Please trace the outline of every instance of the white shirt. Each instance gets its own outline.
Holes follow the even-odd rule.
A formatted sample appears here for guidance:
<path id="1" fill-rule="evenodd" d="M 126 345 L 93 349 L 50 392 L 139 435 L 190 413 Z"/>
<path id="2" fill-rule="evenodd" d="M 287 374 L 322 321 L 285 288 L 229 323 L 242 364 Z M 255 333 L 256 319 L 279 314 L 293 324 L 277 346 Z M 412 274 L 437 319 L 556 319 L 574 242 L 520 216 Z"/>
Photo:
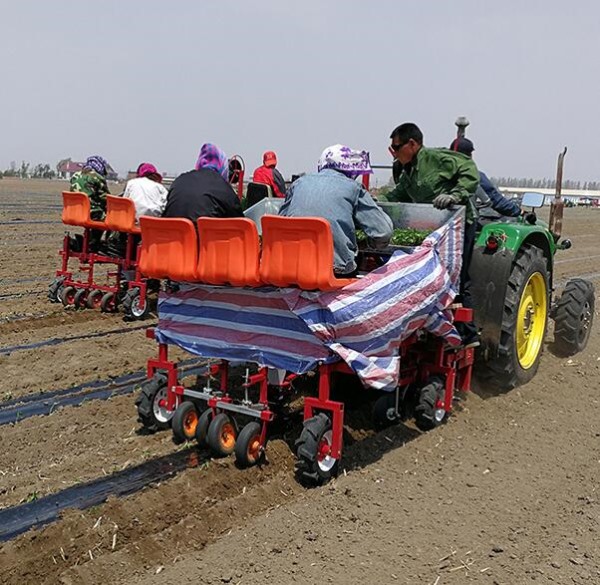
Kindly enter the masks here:
<path id="1" fill-rule="evenodd" d="M 136 211 L 136 221 L 139 221 L 139 216 L 144 215 L 155 216 L 160 217 L 165 209 L 168 191 L 163 185 L 145 177 L 130 179 L 126 186 L 123 196 L 130 199 L 134 202 Z"/>

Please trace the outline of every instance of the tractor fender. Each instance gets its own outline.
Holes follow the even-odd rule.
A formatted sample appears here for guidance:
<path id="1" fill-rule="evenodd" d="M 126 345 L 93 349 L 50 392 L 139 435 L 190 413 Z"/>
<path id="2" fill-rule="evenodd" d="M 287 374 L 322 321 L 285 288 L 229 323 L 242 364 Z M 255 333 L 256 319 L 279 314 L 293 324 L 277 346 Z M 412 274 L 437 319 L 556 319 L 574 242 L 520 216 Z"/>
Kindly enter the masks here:
<path id="1" fill-rule="evenodd" d="M 507 283 L 516 254 L 511 250 L 506 248 L 490 253 L 486 248 L 478 246 L 474 248 L 469 271 L 471 278 L 471 291 L 474 310 L 474 320 L 477 327 L 480 331 L 481 349 L 485 358 L 495 356 L 500 340 L 502 322 Z"/>
<path id="2" fill-rule="evenodd" d="M 542 226 L 532 226 L 510 223 L 493 223 L 485 225 L 478 237 L 474 248 L 469 271 L 471 279 L 471 291 L 474 309 L 474 320 L 481 333 L 482 356 L 486 359 L 496 356 L 500 339 L 507 283 L 515 260 L 519 251 L 526 245 L 531 245 L 541 249 L 548 262 L 549 289 L 552 290 L 553 257 L 556 247 L 548 231 Z M 501 244 L 498 249 L 492 251 L 485 246 L 489 236 L 496 236 Z"/>

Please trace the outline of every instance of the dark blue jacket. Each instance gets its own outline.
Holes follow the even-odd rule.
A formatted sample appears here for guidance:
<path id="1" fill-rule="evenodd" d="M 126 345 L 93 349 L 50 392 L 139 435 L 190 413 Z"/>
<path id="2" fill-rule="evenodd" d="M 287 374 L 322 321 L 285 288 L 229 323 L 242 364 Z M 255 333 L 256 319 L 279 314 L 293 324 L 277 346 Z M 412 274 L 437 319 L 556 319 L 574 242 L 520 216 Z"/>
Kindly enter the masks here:
<path id="1" fill-rule="evenodd" d="M 519 216 L 521 211 L 519 206 L 514 202 L 509 200 L 503 196 L 484 173 L 480 171 L 480 186 L 485 192 L 487 194 L 491 201 L 492 208 L 501 215 L 514 217 Z"/>

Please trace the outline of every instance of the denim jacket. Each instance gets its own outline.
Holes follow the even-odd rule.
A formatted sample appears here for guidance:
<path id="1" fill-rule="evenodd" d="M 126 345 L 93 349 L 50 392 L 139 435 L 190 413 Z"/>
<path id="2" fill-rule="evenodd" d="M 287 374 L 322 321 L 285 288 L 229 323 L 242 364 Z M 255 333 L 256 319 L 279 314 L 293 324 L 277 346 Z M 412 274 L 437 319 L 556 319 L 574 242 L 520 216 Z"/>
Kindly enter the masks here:
<path id="1" fill-rule="evenodd" d="M 290 217 L 322 217 L 330 222 L 334 246 L 334 273 L 339 274 L 347 274 L 356 270 L 355 256 L 357 252 L 356 229 L 362 229 L 370 240 L 371 246 L 380 247 L 387 245 L 393 233 L 393 225 L 390 217 L 379 208 L 367 190 L 357 182 L 332 169 L 325 169 L 320 172 L 302 176 L 291 185 L 278 215 Z"/>

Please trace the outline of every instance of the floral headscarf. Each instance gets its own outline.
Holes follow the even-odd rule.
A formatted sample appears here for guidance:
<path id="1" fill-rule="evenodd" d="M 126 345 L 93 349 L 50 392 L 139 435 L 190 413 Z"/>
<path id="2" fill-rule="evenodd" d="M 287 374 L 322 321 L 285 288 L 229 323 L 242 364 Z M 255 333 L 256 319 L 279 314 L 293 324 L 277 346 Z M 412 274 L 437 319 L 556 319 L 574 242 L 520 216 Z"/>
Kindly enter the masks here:
<path id="1" fill-rule="evenodd" d="M 370 163 L 369 154 L 367 151 L 354 150 L 346 146 L 340 144 L 336 144 L 327 148 L 324 150 L 318 163 L 318 171 L 329 168 L 340 172 L 353 179 L 360 175 L 369 174 L 373 173 Z"/>
<path id="2" fill-rule="evenodd" d="M 102 157 L 98 155 L 88 157 L 84 165 L 84 168 L 89 168 L 95 171 L 102 176 L 106 176 L 108 164 L 106 160 Z"/>
<path id="3" fill-rule="evenodd" d="M 224 152 L 216 145 L 209 143 L 202 145 L 195 167 L 197 171 L 202 168 L 212 169 L 217 172 L 227 181 L 228 179 L 228 159 Z"/>

